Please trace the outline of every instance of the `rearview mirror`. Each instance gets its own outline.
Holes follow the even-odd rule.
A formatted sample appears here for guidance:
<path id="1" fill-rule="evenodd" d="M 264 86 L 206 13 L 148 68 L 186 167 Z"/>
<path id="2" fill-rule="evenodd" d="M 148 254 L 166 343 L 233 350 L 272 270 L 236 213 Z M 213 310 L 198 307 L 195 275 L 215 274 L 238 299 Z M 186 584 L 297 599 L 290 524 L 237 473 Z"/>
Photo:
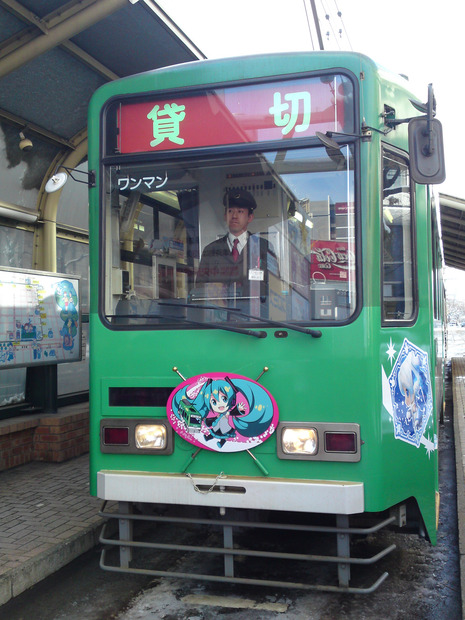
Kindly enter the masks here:
<path id="1" fill-rule="evenodd" d="M 440 184 L 446 179 L 445 168 L 442 128 L 440 121 L 434 118 L 422 117 L 417 117 L 409 120 L 408 130 L 411 176 L 416 183 L 423 184 Z"/>

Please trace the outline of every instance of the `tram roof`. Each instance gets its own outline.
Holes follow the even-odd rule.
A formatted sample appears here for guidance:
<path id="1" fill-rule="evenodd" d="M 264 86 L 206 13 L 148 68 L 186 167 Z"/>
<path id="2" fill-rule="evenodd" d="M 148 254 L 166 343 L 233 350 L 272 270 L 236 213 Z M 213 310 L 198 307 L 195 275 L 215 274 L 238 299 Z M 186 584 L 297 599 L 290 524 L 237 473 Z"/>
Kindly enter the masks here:
<path id="1" fill-rule="evenodd" d="M 205 58 L 202 53 L 161 9 L 151 0 L 16 0 L 0 0 L 0 122 L 5 119 L 10 126 L 44 137 L 60 146 L 73 148 L 75 138 L 86 129 L 88 103 L 93 92 L 104 83 L 117 78 L 161 67 Z"/>
<path id="2" fill-rule="evenodd" d="M 445 262 L 447 266 L 463 270 L 465 270 L 465 199 L 461 199 L 444 194 L 440 194 L 439 197 L 441 217 L 441 223 Z"/>

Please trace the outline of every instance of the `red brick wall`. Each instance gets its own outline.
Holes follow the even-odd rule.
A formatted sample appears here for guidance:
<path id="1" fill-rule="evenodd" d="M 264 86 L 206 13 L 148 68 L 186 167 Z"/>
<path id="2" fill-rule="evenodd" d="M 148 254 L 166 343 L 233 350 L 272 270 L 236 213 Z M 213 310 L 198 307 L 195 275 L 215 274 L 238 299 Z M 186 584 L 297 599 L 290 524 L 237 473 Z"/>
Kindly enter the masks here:
<path id="1" fill-rule="evenodd" d="M 73 415 L 53 414 L 41 418 L 34 435 L 34 460 L 41 461 L 61 462 L 80 455 L 88 451 L 89 437 L 89 417 L 87 411 Z"/>
<path id="2" fill-rule="evenodd" d="M 0 471 L 33 461 L 61 462 L 78 456 L 89 451 L 89 417 L 88 406 L 80 404 L 65 408 L 54 414 L 24 416 L 0 422 Z"/>
<path id="3" fill-rule="evenodd" d="M 12 433 L 0 434 L 0 471 L 21 465 L 33 460 L 34 428 L 27 428 L 15 429 Z"/>

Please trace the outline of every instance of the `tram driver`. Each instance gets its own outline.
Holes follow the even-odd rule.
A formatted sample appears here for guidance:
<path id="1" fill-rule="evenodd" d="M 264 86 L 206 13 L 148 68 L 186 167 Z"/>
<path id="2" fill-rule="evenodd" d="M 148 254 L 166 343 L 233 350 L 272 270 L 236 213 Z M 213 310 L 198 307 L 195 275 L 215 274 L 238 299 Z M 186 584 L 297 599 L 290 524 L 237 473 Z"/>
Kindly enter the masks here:
<path id="1" fill-rule="evenodd" d="M 268 288 L 268 259 L 270 254 L 276 262 L 276 257 L 272 247 L 267 240 L 257 234 L 253 234 L 248 231 L 249 224 L 253 221 L 257 205 L 253 196 L 249 191 L 241 189 L 227 189 L 223 197 L 224 213 L 224 219 L 228 230 L 227 234 L 207 245 L 202 254 L 196 279 L 196 292 L 203 291 L 206 297 L 221 297 L 226 300 L 242 301 L 243 308 L 249 301 L 259 298 L 262 303 L 266 300 Z M 213 282 L 217 288 L 209 287 Z"/>

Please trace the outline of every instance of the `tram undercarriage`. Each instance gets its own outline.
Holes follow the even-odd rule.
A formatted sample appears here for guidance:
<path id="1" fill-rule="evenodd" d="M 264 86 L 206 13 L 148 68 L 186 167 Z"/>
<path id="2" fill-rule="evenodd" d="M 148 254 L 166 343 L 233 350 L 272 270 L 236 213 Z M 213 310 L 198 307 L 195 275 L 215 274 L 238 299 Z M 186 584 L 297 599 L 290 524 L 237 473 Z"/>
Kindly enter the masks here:
<path id="1" fill-rule="evenodd" d="M 388 526 L 401 527 L 406 525 L 406 505 L 397 506 L 388 513 L 373 515 L 326 515 L 287 513 L 275 511 L 244 511 L 233 509 L 180 506 L 172 507 L 124 502 L 109 504 L 105 502 L 99 514 L 107 519 L 99 540 L 103 547 L 100 565 L 102 569 L 110 571 L 223 583 L 266 586 L 332 592 L 367 594 L 374 592 L 388 576 L 388 571 L 381 572 L 374 581 L 371 567 L 396 549 L 396 545 L 377 535 Z M 166 552 L 181 554 L 177 561 L 169 560 L 174 568 L 166 570 Z M 156 553 L 163 556 L 163 566 L 158 566 Z M 175 542 L 167 542 L 170 532 Z"/>

